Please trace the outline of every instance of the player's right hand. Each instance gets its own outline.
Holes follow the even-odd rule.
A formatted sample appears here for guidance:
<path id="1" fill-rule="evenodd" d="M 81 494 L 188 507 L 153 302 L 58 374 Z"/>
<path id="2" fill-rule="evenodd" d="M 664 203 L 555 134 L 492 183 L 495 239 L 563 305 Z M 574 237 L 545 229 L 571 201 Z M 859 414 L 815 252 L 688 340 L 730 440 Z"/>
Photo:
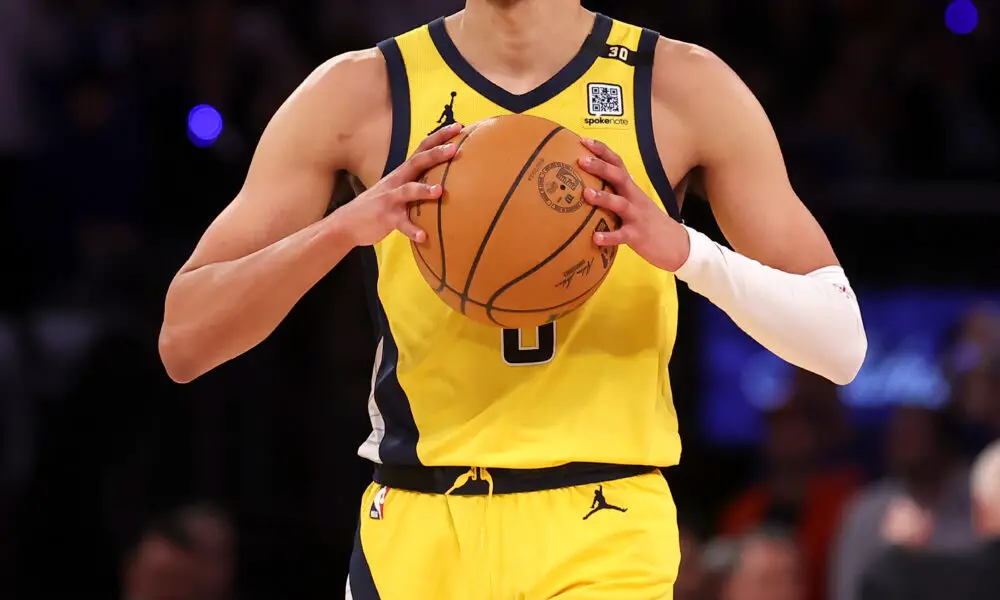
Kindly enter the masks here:
<path id="1" fill-rule="evenodd" d="M 442 189 L 440 185 L 428 185 L 419 181 L 428 170 L 451 159 L 456 151 L 456 144 L 448 142 L 462 131 L 463 126 L 456 123 L 431 134 L 419 146 L 414 154 L 401 165 L 359 196 L 336 211 L 345 224 L 347 234 L 355 246 L 369 246 L 381 241 L 394 230 L 398 230 L 411 240 L 421 244 L 426 238 L 426 234 L 408 219 L 408 204 L 419 201 L 436 201 L 441 197 Z"/>

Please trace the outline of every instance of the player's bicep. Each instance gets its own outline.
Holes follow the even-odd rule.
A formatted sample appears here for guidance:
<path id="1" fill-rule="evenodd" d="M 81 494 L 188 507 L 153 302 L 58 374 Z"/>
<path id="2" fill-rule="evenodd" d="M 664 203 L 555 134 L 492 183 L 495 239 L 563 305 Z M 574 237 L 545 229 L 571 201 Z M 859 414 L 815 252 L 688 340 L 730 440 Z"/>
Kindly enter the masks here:
<path id="1" fill-rule="evenodd" d="M 777 138 L 761 105 L 739 77 L 714 56 L 706 59 L 705 74 L 708 100 L 700 104 L 695 121 L 698 133 L 699 154 L 705 191 L 719 225 L 727 239 L 738 252 L 768 265 L 788 272 L 804 274 L 826 266 L 839 264 L 823 230 L 792 188 Z"/>
<path id="2" fill-rule="evenodd" d="M 207 264 L 234 260 L 253 253 L 290 235 L 321 219 L 329 205 L 337 171 L 347 167 L 347 155 L 353 129 L 348 121 L 351 114 L 347 107 L 337 107 L 342 94 L 331 94 L 331 86 L 348 74 L 334 62 L 317 69 L 278 109 L 262 135 L 241 190 L 209 227 L 182 271 L 189 271 Z"/>
<path id="3" fill-rule="evenodd" d="M 243 188 L 207 229 L 185 268 L 189 270 L 207 264 L 234 260 L 253 253 L 305 227 L 321 218 L 330 197 L 334 173 L 312 167 L 307 163 L 293 164 L 288 161 L 297 154 L 279 157 L 277 148 L 267 148 L 268 141 L 264 139 Z M 261 151 L 274 156 L 262 157 Z"/>

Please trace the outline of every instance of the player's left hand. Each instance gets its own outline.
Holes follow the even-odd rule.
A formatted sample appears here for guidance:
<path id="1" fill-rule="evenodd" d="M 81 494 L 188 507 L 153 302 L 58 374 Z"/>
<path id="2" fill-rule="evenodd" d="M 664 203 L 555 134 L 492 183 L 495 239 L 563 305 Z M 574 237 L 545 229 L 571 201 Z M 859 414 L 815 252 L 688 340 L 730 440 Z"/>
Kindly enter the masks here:
<path id="1" fill-rule="evenodd" d="M 602 142 L 585 138 L 582 144 L 596 156 L 579 159 L 579 166 L 587 172 L 600 178 L 612 186 L 614 190 L 585 189 L 583 194 L 585 201 L 592 205 L 601 207 L 618 215 L 621 220 L 621 227 L 614 231 L 594 233 L 594 242 L 599 246 L 613 246 L 625 243 L 652 265 L 671 272 L 677 271 L 686 261 L 690 252 L 690 241 L 686 229 L 658 206 L 633 180 L 627 171 L 623 160 Z"/>

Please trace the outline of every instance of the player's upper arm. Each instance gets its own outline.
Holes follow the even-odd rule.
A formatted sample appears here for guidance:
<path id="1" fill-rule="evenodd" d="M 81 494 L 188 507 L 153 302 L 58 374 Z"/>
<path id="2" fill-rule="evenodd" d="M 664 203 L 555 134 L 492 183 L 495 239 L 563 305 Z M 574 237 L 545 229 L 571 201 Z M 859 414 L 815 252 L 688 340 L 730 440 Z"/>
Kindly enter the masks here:
<path id="1" fill-rule="evenodd" d="M 779 145 L 772 127 L 761 105 L 741 79 L 717 56 L 699 47 L 662 39 L 658 47 L 653 90 L 654 102 L 665 105 L 686 125 L 694 147 L 693 161 L 702 169 L 706 194 L 722 231 L 735 250 L 765 264 L 788 272 L 803 274 L 838 263 L 825 233 L 792 189 Z"/>
<path id="2" fill-rule="evenodd" d="M 276 112 L 261 137 L 243 186 L 237 195 L 208 228 L 182 272 L 190 271 L 204 265 L 238 259 L 261 249 L 321 219 L 329 204 L 337 170 L 355 170 L 360 142 L 368 133 L 365 128 L 377 125 L 371 116 L 379 113 L 379 103 L 384 102 L 388 113 L 389 98 L 386 72 L 383 59 L 376 49 L 343 54 L 327 61 L 306 78 Z"/>

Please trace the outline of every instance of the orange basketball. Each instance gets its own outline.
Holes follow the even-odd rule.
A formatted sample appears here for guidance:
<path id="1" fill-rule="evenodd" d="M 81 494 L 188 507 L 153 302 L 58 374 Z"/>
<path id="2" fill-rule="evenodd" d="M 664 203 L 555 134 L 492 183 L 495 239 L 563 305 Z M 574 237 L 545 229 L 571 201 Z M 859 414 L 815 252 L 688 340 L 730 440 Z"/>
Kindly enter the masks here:
<path id="1" fill-rule="evenodd" d="M 585 203 L 582 194 L 585 187 L 604 189 L 604 182 L 578 168 L 578 159 L 589 153 L 575 133 L 543 118 L 521 115 L 494 117 L 469 126 L 453 141 L 459 146 L 454 159 L 427 172 L 425 182 L 442 184 L 443 194 L 438 202 L 418 202 L 408 207 L 411 220 L 428 234 L 425 242 L 411 245 L 421 273 L 440 298 L 452 308 L 481 323 L 508 328 L 524 328 L 542 325 L 574 311 L 596 292 L 614 262 L 616 249 L 595 246 L 593 232 L 618 229 L 619 220 L 615 215 Z"/>

